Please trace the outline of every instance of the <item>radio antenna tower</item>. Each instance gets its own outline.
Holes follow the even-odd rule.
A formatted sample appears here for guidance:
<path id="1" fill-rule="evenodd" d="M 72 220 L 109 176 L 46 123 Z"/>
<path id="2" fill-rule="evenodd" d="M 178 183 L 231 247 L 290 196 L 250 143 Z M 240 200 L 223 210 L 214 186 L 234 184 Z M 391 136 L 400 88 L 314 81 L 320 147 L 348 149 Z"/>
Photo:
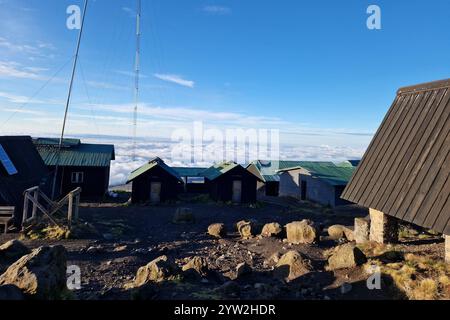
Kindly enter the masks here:
<path id="1" fill-rule="evenodd" d="M 137 125 L 138 115 L 139 93 L 140 66 L 141 34 L 141 0 L 137 0 L 137 5 L 136 28 L 136 45 L 135 68 L 135 91 L 134 95 L 135 102 L 133 118 L 133 147 L 132 157 L 133 161 L 136 160 L 137 138 Z"/>

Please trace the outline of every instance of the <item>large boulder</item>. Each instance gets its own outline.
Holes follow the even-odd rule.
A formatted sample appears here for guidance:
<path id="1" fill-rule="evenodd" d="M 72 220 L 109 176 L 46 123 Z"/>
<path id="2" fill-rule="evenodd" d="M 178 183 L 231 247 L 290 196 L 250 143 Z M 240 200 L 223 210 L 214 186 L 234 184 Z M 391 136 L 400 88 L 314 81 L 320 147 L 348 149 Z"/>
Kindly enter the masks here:
<path id="1" fill-rule="evenodd" d="M 317 240 L 318 236 L 318 231 L 313 222 L 305 219 L 306 220 L 292 222 L 286 225 L 287 241 L 293 244 L 312 244 Z"/>
<path id="2" fill-rule="evenodd" d="M 292 250 L 283 255 L 279 260 L 274 271 L 275 276 L 282 279 L 286 281 L 290 281 L 294 280 L 303 275 L 311 271 L 312 269 L 309 261 L 304 259 L 300 253 L 296 251 Z"/>
<path id="3" fill-rule="evenodd" d="M 274 237 L 279 236 L 282 232 L 283 230 L 280 224 L 275 222 L 271 223 L 265 224 L 262 230 L 261 235 L 263 237 Z"/>
<path id="4" fill-rule="evenodd" d="M 348 227 L 345 227 L 344 230 L 344 235 L 347 240 L 351 242 L 355 241 L 355 234 L 353 229 Z"/>
<path id="5" fill-rule="evenodd" d="M 22 257 L 23 256 L 28 254 L 32 251 L 31 250 L 18 240 L 12 240 L 7 242 L 0 246 L 0 260 L 5 261 L 15 261 Z"/>
<path id="6" fill-rule="evenodd" d="M 155 259 L 146 265 L 138 269 L 135 279 L 134 283 L 134 287 L 138 287 L 146 284 L 150 282 L 161 282 L 166 280 L 170 280 L 176 277 L 179 273 L 179 269 L 177 265 L 171 260 L 167 256 L 163 255 Z"/>
<path id="7" fill-rule="evenodd" d="M 329 227 L 328 228 L 328 234 L 330 239 L 335 240 L 346 239 L 349 241 L 353 241 L 355 240 L 354 235 L 354 233 L 352 229 L 342 225 L 333 225 Z"/>
<path id="8" fill-rule="evenodd" d="M 328 228 L 328 234 L 331 240 L 338 240 L 343 238 L 345 237 L 344 232 L 344 228 L 346 228 L 342 225 L 333 225 L 329 227 Z"/>
<path id="9" fill-rule="evenodd" d="M 257 235 L 259 226 L 257 221 L 253 220 L 245 221 L 244 219 L 243 221 L 239 221 L 236 226 L 238 231 L 240 235 L 243 239 L 249 239 Z"/>
<path id="10" fill-rule="evenodd" d="M 328 264 L 327 269 L 329 270 L 333 270 L 351 268 L 364 264 L 367 260 L 367 259 L 363 252 L 353 244 L 348 243 L 339 246 L 333 249 L 330 253 L 328 260 Z"/>
<path id="11" fill-rule="evenodd" d="M 60 294 L 66 289 L 66 271 L 67 267 L 66 250 L 63 246 L 56 246 L 52 247 L 41 247 L 32 251 L 31 253 L 22 257 L 8 268 L 5 273 L 0 276 L 0 285 L 15 285 L 27 295 L 37 299 L 56 299 L 60 298 Z"/>
<path id="12" fill-rule="evenodd" d="M 226 231 L 225 225 L 222 223 L 217 223 L 210 225 L 208 228 L 208 234 L 212 236 L 217 238 L 221 238 L 226 237 L 227 232 Z"/>
<path id="13" fill-rule="evenodd" d="M 172 222 L 176 224 L 188 224 L 195 223 L 195 218 L 191 208 L 177 208 L 176 212 L 173 218 Z"/>
<path id="14" fill-rule="evenodd" d="M 189 262 L 182 267 L 182 271 L 194 270 L 198 274 L 203 276 L 207 275 L 208 271 L 208 264 L 206 259 L 205 258 L 196 256 L 192 258 Z"/>
<path id="15" fill-rule="evenodd" d="M 0 288 L 0 301 L 15 301 L 24 300 L 25 298 L 22 292 L 17 286 L 13 285 L 1 285 Z"/>

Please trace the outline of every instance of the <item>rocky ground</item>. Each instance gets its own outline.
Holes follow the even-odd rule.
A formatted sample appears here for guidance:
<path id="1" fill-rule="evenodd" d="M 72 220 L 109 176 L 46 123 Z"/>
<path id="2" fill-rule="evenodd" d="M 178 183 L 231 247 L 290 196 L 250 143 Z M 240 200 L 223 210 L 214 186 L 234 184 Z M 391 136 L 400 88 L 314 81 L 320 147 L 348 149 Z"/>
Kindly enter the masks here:
<path id="1" fill-rule="evenodd" d="M 99 300 L 118 299 L 403 299 L 448 299 L 450 295 L 449 267 L 442 262 L 444 247 L 440 236 L 409 228 L 402 228 L 401 243 L 394 245 L 367 245 L 356 247 L 346 233 L 336 237 L 329 237 L 328 228 L 333 225 L 352 226 L 354 218 L 367 215 L 366 210 L 353 206 L 333 210 L 305 202 L 279 199 L 270 199 L 255 206 L 238 206 L 212 203 L 202 200 L 158 206 L 129 206 L 118 203 L 84 204 L 80 211 L 80 217 L 89 232 L 79 239 L 42 239 L 45 235 L 20 240 L 30 249 L 51 245 L 63 245 L 67 251 L 67 265 L 78 265 L 81 270 L 81 289 L 72 293 L 70 298 Z M 312 225 L 315 233 L 311 242 L 307 240 L 309 232 L 303 232 L 300 241 L 292 240 L 299 235 L 291 231 L 291 240 L 287 241 L 284 226 L 294 221 L 302 221 L 308 219 L 304 227 Z M 365 282 L 371 274 L 368 270 L 372 266 L 379 266 L 383 274 L 380 290 L 369 290 Z M 227 232 L 220 232 L 220 239 L 208 234 L 208 226 L 219 222 Z M 0 235 L 0 244 L 12 239 L 21 238 L 19 234 Z M 173 219 L 178 208 L 187 208 L 178 218 L 182 223 L 174 223 Z M 263 225 L 275 222 L 279 224 L 266 228 L 266 237 L 259 236 Z M 0 272 L 4 272 L 10 264 L 0 258 Z M 246 220 L 239 233 L 235 225 L 241 220 Z"/>

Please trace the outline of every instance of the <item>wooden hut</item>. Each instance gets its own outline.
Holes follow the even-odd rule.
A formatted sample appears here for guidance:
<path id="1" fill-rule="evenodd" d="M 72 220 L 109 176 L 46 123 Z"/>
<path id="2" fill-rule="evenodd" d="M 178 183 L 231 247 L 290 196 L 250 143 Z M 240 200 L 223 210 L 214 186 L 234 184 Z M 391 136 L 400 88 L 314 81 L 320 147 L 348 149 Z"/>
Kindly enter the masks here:
<path id="1" fill-rule="evenodd" d="M 31 137 L 27 136 L 2 136 L 0 139 L 0 207 L 14 207 L 14 223 L 18 225 L 21 221 L 23 205 L 23 197 L 24 191 L 32 187 L 39 186 L 42 190 L 48 194 L 51 181 L 49 173 L 41 157 L 33 144 Z"/>
<path id="2" fill-rule="evenodd" d="M 83 143 L 78 139 L 64 139 L 61 150 L 59 152 L 59 139 L 47 138 L 39 138 L 34 140 L 36 147 L 50 172 L 55 172 L 56 165 L 58 162 L 58 173 L 56 190 L 58 195 L 64 195 L 79 187 L 82 187 L 82 197 L 87 198 L 101 198 L 107 193 L 109 185 L 111 161 L 115 159 L 114 145 L 94 144 L 89 144 Z"/>
<path id="3" fill-rule="evenodd" d="M 183 190 L 183 180 L 174 169 L 165 164 L 163 160 L 159 158 L 154 158 L 144 165 L 132 172 L 129 177 L 127 183 L 132 183 L 132 194 L 131 198 L 133 203 L 142 203 L 146 202 L 153 203 L 158 203 L 176 199 L 178 194 Z"/>
<path id="4" fill-rule="evenodd" d="M 387 242 L 391 240 L 393 232 L 388 232 L 390 225 L 395 225 L 395 219 L 406 221 L 445 234 L 447 238 L 447 258 L 450 262 L 450 103 L 450 79 L 401 88 L 398 92 L 394 102 L 383 121 L 350 182 L 342 195 L 343 198 L 369 208 L 371 217 L 370 239 L 380 242 Z"/>
<path id="5" fill-rule="evenodd" d="M 255 175 L 237 163 L 231 162 L 226 162 L 212 166 L 203 172 L 202 171 L 202 176 L 204 176 L 210 195 L 213 200 L 226 202 L 243 203 L 252 203 L 256 202 L 256 193 L 257 183 L 260 179 Z"/>

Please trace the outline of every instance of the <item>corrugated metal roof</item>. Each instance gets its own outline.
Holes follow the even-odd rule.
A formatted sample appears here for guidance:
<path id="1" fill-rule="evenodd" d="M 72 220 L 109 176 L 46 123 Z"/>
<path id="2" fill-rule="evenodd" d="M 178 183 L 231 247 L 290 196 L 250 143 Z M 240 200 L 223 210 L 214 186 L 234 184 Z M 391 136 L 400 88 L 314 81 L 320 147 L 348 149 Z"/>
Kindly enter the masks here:
<path id="1" fill-rule="evenodd" d="M 207 170 L 207 168 L 189 167 L 172 167 L 173 171 L 174 169 L 180 177 L 203 177 L 202 173 L 206 170 Z"/>
<path id="2" fill-rule="evenodd" d="M 39 153 L 47 166 L 55 166 L 57 163 L 61 166 L 100 167 L 109 167 L 111 161 L 115 159 L 114 145 L 92 144 L 76 143 L 80 140 L 72 139 L 65 141 L 65 145 L 58 154 L 58 144 L 54 144 L 57 139 L 51 139 L 42 138 L 33 140 Z"/>
<path id="3" fill-rule="evenodd" d="M 32 140 L 37 145 L 57 146 L 59 146 L 60 139 L 56 138 L 37 138 Z M 63 142 L 62 146 L 65 147 L 77 146 L 81 144 L 81 140 L 79 139 L 75 139 L 66 138 L 62 140 L 64 141 Z"/>
<path id="4" fill-rule="evenodd" d="M 240 165 L 234 162 L 222 162 L 224 163 L 217 164 L 209 168 L 202 172 L 202 176 L 209 180 L 214 180 L 220 176 L 233 169 L 239 166 L 241 166 Z"/>
<path id="5" fill-rule="evenodd" d="M 163 160 L 157 157 L 152 159 L 147 163 L 135 170 L 131 173 L 128 179 L 127 184 L 148 171 L 158 166 L 160 167 L 180 181 L 183 182 L 183 181 L 176 171 L 172 168 L 167 165 Z"/>
<path id="6" fill-rule="evenodd" d="M 280 180 L 279 173 L 281 171 L 285 171 L 289 169 L 294 169 L 303 168 L 309 171 L 313 171 L 317 168 L 321 166 L 335 166 L 333 162 L 313 161 L 301 161 L 279 160 L 258 160 L 253 162 L 249 165 L 254 165 L 260 173 L 263 178 L 264 182 L 269 182 L 274 181 L 276 182 Z"/>
<path id="7" fill-rule="evenodd" d="M 311 172 L 311 175 L 316 178 L 320 179 L 329 184 L 335 186 L 345 186 L 351 178 L 355 170 L 355 167 L 349 167 L 327 166 L 317 166 L 315 171 Z"/>
<path id="8" fill-rule="evenodd" d="M 375 209 L 405 221 L 446 234 L 450 234 L 450 97 L 450 79 L 434 82 L 399 89 L 394 102 L 373 139 L 359 166 L 341 197 L 364 206 Z"/>

